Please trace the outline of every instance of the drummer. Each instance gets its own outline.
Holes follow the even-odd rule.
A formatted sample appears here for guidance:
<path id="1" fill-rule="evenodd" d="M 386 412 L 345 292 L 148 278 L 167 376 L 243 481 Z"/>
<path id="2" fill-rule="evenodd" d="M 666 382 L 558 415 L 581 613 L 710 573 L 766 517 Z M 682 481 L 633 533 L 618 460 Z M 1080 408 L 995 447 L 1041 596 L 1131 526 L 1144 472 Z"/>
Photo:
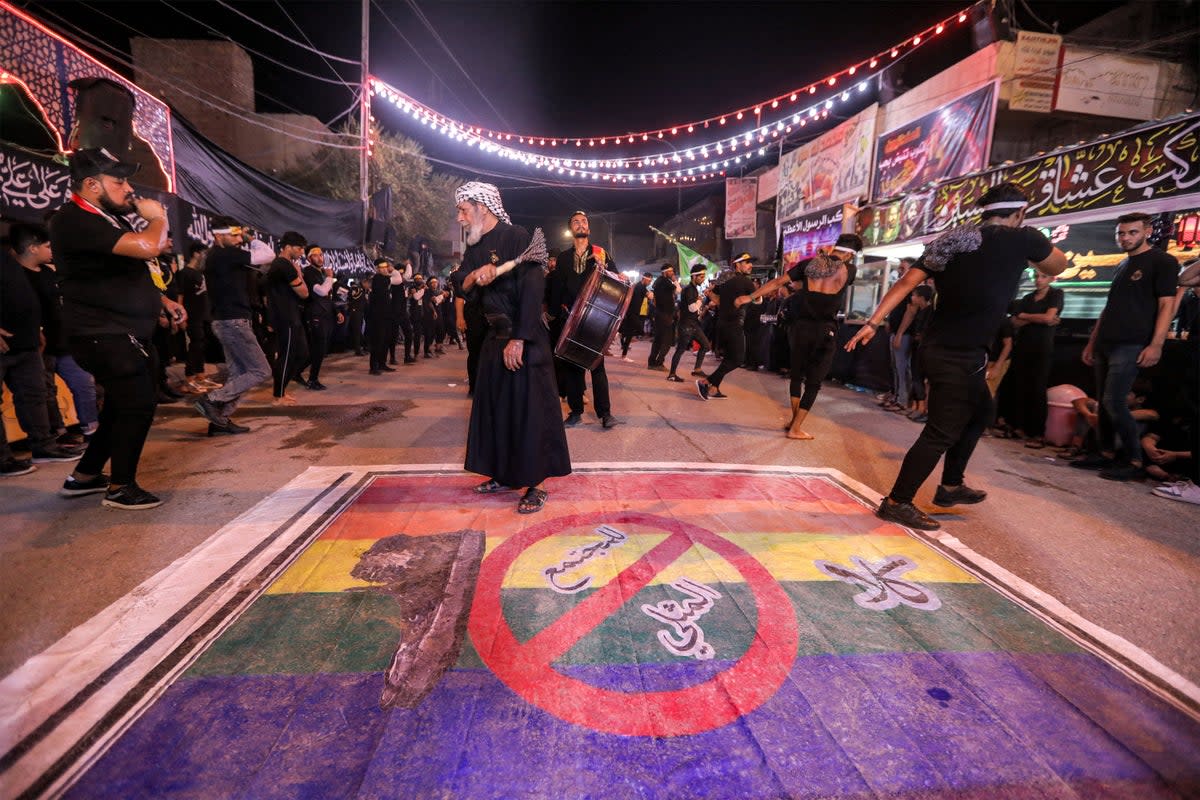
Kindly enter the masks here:
<path id="1" fill-rule="evenodd" d="M 590 243 L 590 227 L 586 212 L 576 211 L 569 218 L 568 225 L 575 244 L 556 257 L 556 269 L 547 276 L 546 297 L 552 340 L 557 342 L 585 284 L 593 271 L 598 268 L 616 272 L 616 265 L 602 247 Z M 557 374 L 564 385 L 559 387 L 560 393 L 565 392 L 569 409 L 564 425 L 572 427 L 582 423 L 583 399 L 585 388 L 585 369 L 573 363 L 559 359 Z M 604 358 L 601 357 L 596 367 L 591 370 L 593 407 L 604 429 L 611 429 L 621 422 L 611 414 L 609 387 Z"/>

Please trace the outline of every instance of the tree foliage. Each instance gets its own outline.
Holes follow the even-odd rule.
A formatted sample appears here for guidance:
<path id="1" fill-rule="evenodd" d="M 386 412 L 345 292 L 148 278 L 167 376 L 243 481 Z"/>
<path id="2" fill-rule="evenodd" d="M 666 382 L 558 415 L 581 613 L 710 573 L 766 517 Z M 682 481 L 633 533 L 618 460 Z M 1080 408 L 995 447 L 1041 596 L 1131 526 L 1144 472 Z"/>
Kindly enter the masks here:
<path id="1" fill-rule="evenodd" d="M 434 172 L 418 143 L 406 137 L 386 132 L 373 125 L 371 129 L 373 146 L 369 169 L 369 194 L 388 186 L 392 189 L 391 245 L 389 254 L 398 255 L 418 233 L 434 240 L 440 239 L 455 217 L 453 192 L 462 181 L 456 177 Z M 359 151 L 328 147 L 311 163 L 296 167 L 280 175 L 280 179 L 303 190 L 335 199 L 359 200 Z M 358 137 L 359 127 L 356 120 L 342 127 L 342 132 Z"/>

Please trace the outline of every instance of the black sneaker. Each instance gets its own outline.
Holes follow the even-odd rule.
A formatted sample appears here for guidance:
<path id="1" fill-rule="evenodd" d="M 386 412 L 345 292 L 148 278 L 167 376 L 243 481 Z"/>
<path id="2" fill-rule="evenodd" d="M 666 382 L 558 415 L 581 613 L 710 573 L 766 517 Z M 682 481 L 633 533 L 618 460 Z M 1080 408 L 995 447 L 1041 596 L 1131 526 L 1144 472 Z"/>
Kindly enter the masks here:
<path id="1" fill-rule="evenodd" d="M 77 449 L 86 447 L 87 443 L 87 438 L 80 433 L 67 431 L 58 436 L 55 443 L 66 448 Z"/>
<path id="2" fill-rule="evenodd" d="M 709 397 L 715 399 L 727 399 L 728 395 L 722 393 L 719 389 L 715 389 L 710 386 Z"/>
<path id="3" fill-rule="evenodd" d="M 370 375 L 381 375 L 382 371 L 379 369 L 370 369 L 369 372 Z"/>
<path id="4" fill-rule="evenodd" d="M 951 507 L 957 505 L 965 505 L 979 503 L 986 499 L 987 495 L 986 491 L 973 489 L 963 484 L 952 489 L 947 489 L 939 485 L 935 493 L 933 504 L 940 507 Z"/>
<path id="5" fill-rule="evenodd" d="M 396 370 L 395 368 L 387 365 L 381 365 L 380 369 L 384 372 L 395 372 Z"/>
<path id="6" fill-rule="evenodd" d="M 30 459 L 17 459 L 11 457 L 0 462 L 0 477 L 14 477 L 31 473 L 37 470 Z"/>
<path id="7" fill-rule="evenodd" d="M 109 476 L 101 474 L 89 480 L 85 481 L 76 480 L 73 476 L 68 476 L 59 492 L 60 496 L 67 497 L 74 497 L 103 492 L 107 492 L 109 485 Z"/>
<path id="8" fill-rule="evenodd" d="M 709 393 L 710 389 L 709 385 L 705 380 L 701 379 L 696 381 L 695 384 L 699 395 L 702 400 L 707 401 L 709 398 Z"/>
<path id="9" fill-rule="evenodd" d="M 674 373 L 672 373 L 667 376 L 666 380 L 672 382 L 683 382 L 683 379 Z"/>
<path id="10" fill-rule="evenodd" d="M 309 390 L 320 391 L 324 391 L 328 387 L 318 381 L 311 381 L 311 380 L 304 384 Z"/>
<path id="11" fill-rule="evenodd" d="M 610 414 L 601 418 L 602 428 L 609 429 L 621 424 L 621 421 Z"/>
<path id="12" fill-rule="evenodd" d="M 941 526 L 938 522 L 910 503 L 898 503 L 887 496 L 880 504 L 876 512 L 876 516 L 881 519 L 908 527 L 923 530 L 938 530 Z"/>
<path id="13" fill-rule="evenodd" d="M 1092 454 L 1069 462 L 1070 466 L 1078 469 L 1095 470 L 1102 470 L 1115 465 L 1116 463 L 1114 459 L 1105 457 L 1097 454 Z"/>
<path id="14" fill-rule="evenodd" d="M 101 505 L 108 507 L 129 510 L 138 510 L 154 508 L 159 506 L 164 502 L 154 495 L 144 490 L 134 482 L 116 489 L 108 489 Z"/>
<path id="15" fill-rule="evenodd" d="M 1129 464 L 1115 464 L 1099 471 L 1099 477 L 1107 480 L 1124 482 L 1129 481 L 1139 481 L 1145 478 L 1145 473 L 1142 467 Z"/>
<path id="16" fill-rule="evenodd" d="M 647 369 L 653 371 L 668 371 L 664 364 L 651 364 L 653 365 L 648 365 Z"/>
<path id="17" fill-rule="evenodd" d="M 564 420 L 564 426 L 573 427 L 581 424 L 582 420 L 581 414 L 571 412 Z"/>
<path id="18" fill-rule="evenodd" d="M 689 373 L 693 376 L 701 377 L 705 376 L 705 372 L 701 369 L 696 369 Z"/>
<path id="19" fill-rule="evenodd" d="M 225 416 L 213 401 L 210 400 L 207 395 L 201 395 L 193 400 L 192 405 L 202 416 L 212 424 L 219 425 L 224 425 L 227 420 Z"/>
<path id="20" fill-rule="evenodd" d="M 235 435 L 249 432 L 250 428 L 246 426 L 241 426 L 228 419 L 224 425 L 218 425 L 214 423 L 210 423 L 208 429 L 208 437 L 227 435 Z"/>
<path id="21" fill-rule="evenodd" d="M 36 447 L 32 449 L 32 463 L 67 462 L 76 461 L 82 457 L 84 451 L 73 448 L 68 448 L 55 444 L 51 444 L 40 448 Z"/>

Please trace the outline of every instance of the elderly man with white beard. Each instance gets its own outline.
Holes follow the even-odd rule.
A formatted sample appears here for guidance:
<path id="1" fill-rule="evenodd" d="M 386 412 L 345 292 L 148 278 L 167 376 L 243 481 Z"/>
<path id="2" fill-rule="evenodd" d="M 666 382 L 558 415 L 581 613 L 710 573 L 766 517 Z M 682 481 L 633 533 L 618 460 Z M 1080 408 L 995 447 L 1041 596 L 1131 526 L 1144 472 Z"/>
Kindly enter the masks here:
<path id="1" fill-rule="evenodd" d="M 526 488 L 516 510 L 524 515 L 542 510 L 548 495 L 542 485 L 547 478 L 570 475 L 571 467 L 565 431 L 560 415 L 549 334 L 541 316 L 546 275 L 538 262 L 523 261 L 510 271 L 497 274 L 497 266 L 523 255 L 532 238 L 524 228 L 512 225 L 494 185 L 471 181 L 454 192 L 459 224 L 466 230 L 467 246 L 462 262 L 464 291 L 475 293 L 487 321 L 488 333 L 481 350 L 469 427 L 465 469 L 488 477 L 473 490 L 480 495 Z"/>

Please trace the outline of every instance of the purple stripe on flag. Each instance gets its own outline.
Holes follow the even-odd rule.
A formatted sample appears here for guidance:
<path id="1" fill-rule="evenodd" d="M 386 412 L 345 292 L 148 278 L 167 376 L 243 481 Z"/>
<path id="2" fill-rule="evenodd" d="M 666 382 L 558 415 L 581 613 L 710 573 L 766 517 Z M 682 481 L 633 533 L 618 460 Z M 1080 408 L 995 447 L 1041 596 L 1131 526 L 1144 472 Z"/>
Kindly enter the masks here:
<path id="1" fill-rule="evenodd" d="M 525 703 L 486 670 L 453 670 L 417 709 L 381 712 L 377 703 L 383 679 L 378 674 L 267 675 L 189 679 L 177 682 L 69 793 L 67 797 L 360 797 L 549 798 L 554 797 L 735 798 L 902 794 L 928 798 L 1073 796 L 1072 792 L 1148 798 L 1195 794 L 1200 786 L 1200 725 L 1149 695 L 1090 655 L 1012 655 L 1001 653 L 874 654 L 799 658 L 785 686 L 762 707 L 732 724 L 703 734 L 659 739 L 610 735 L 566 723 Z M 589 683 L 627 691 L 653 690 L 702 681 L 722 664 L 573 665 L 569 674 Z"/>

